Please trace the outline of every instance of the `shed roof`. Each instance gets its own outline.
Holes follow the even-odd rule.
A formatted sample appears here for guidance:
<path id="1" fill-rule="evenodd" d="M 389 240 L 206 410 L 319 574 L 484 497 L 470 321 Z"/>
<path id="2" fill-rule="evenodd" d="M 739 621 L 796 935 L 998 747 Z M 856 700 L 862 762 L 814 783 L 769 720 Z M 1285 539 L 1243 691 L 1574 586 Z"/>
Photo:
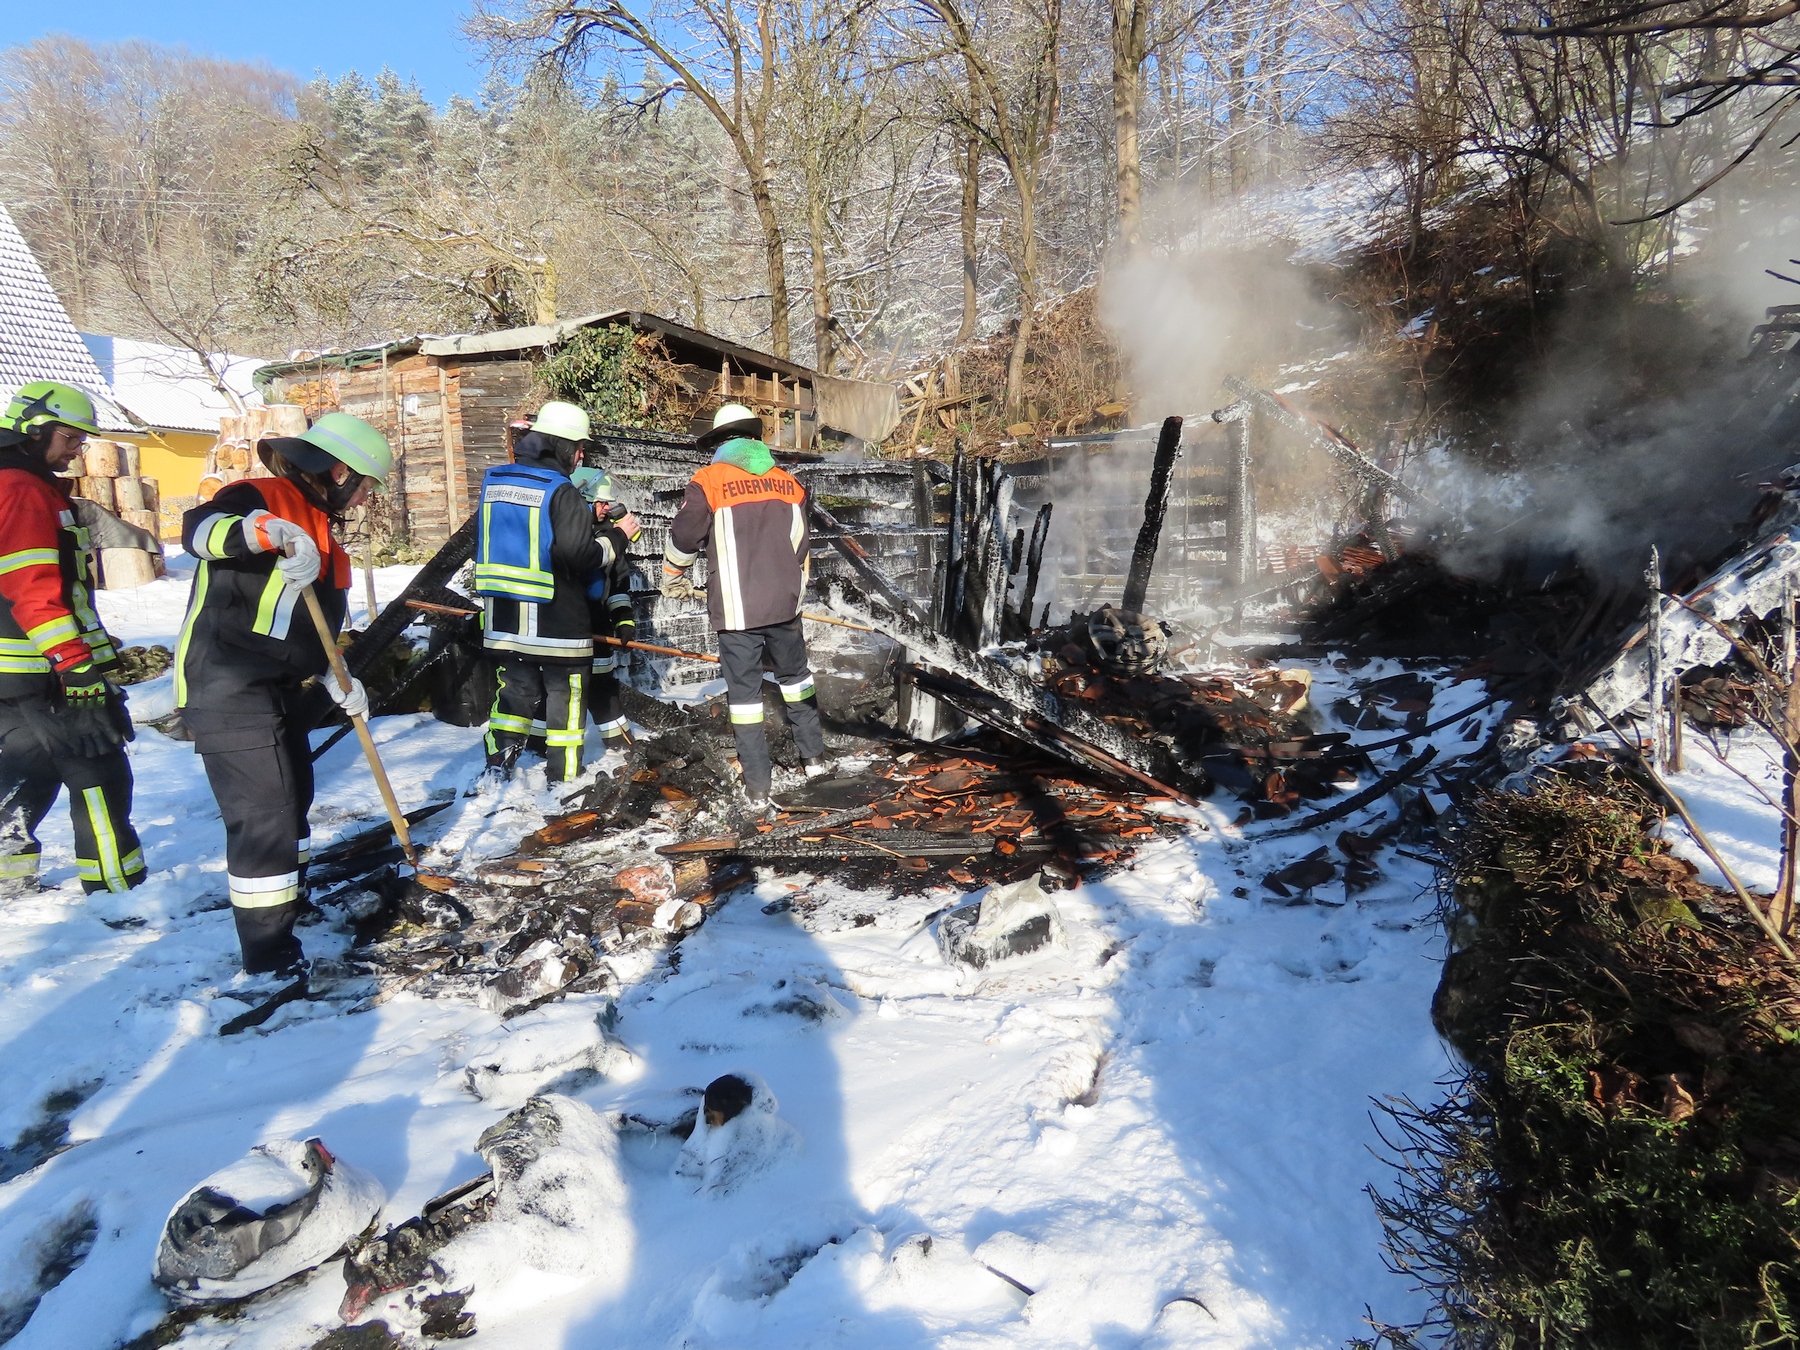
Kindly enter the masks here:
<path id="1" fill-rule="evenodd" d="M 707 355 L 728 357 L 740 366 L 781 374 L 801 382 L 810 383 L 818 373 L 804 366 L 647 312 L 619 309 L 536 325 L 479 334 L 457 335 L 424 339 L 421 349 L 428 356 L 476 355 L 523 351 L 553 346 L 564 341 L 581 329 L 624 322 L 639 330 L 658 333 L 676 358 L 703 359 Z"/>
<path id="2" fill-rule="evenodd" d="M 304 359 L 262 367 L 254 373 L 258 388 L 266 388 L 271 380 L 329 368 L 357 369 L 387 358 L 418 352 L 433 358 L 475 358 L 543 351 L 564 342 L 582 329 L 618 323 L 659 335 L 674 359 L 711 368 L 723 357 L 743 372 L 778 375 L 813 388 L 819 423 L 875 443 L 885 439 L 899 422 L 897 386 L 834 377 L 647 312 L 619 309 L 541 324 L 491 332 L 409 338 L 344 352 L 313 355 Z"/>
<path id="3" fill-rule="evenodd" d="M 0 400 L 8 400 L 21 386 L 34 380 L 49 379 L 79 386 L 96 398 L 101 429 L 128 433 L 134 424 L 117 408 L 112 393 L 45 274 L 4 206 L 0 206 Z"/>
<path id="4" fill-rule="evenodd" d="M 83 334 L 83 339 L 110 383 L 116 400 L 133 415 L 155 429 L 217 434 L 221 417 L 237 411 L 202 367 L 199 356 L 189 349 L 136 340 Z M 253 373 L 265 363 L 264 358 L 219 353 L 208 358 L 228 389 L 242 401 L 254 392 Z"/>
<path id="5" fill-rule="evenodd" d="M 415 352 L 437 358 L 490 356 L 535 351 L 554 347 L 584 328 L 624 322 L 635 328 L 661 335 L 675 357 L 695 362 L 726 355 L 741 368 L 779 374 L 803 383 L 812 383 L 819 373 L 798 364 L 643 311 L 620 309 L 516 328 L 478 333 L 409 337 L 340 352 L 324 353 L 264 366 L 255 373 L 258 386 L 266 386 L 270 380 L 324 368 L 356 369 L 379 361 L 385 352 L 390 358 Z"/>

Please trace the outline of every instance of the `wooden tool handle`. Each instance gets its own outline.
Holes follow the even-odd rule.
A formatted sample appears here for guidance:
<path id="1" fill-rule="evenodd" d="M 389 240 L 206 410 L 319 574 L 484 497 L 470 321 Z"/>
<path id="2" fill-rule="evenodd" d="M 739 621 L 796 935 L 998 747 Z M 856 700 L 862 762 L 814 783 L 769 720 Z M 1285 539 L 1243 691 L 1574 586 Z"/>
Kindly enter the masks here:
<path id="1" fill-rule="evenodd" d="M 388 814 L 397 839 L 407 860 L 416 871 L 418 867 L 417 855 L 411 841 L 407 823 L 400 809 L 376 747 L 365 721 L 361 716 L 351 716 L 350 720 L 357 734 Z M 336 641 L 324 616 L 313 587 L 309 584 L 302 589 L 304 599 L 341 691 L 347 694 L 353 689 L 353 680 L 345 665 Z"/>
<path id="2" fill-rule="evenodd" d="M 606 635 L 594 634 L 595 641 L 616 647 L 716 664 L 720 664 L 720 657 L 668 647 L 620 639 Z"/>

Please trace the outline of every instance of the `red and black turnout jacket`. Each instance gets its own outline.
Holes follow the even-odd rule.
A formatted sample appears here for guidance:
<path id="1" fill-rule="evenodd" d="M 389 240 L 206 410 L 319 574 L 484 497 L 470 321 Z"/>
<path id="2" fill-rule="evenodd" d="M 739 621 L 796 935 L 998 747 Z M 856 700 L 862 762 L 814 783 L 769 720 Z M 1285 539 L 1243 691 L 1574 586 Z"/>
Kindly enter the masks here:
<path id="1" fill-rule="evenodd" d="M 799 614 L 809 569 L 811 542 L 804 487 L 789 472 L 774 466 L 759 474 L 720 459 L 700 469 L 686 487 L 683 503 L 672 524 L 664 553 L 665 565 L 680 569 L 689 568 L 703 549 L 708 557 L 707 609 L 714 631 L 739 631 L 788 622 Z"/>
<path id="2" fill-rule="evenodd" d="M 76 523 L 67 483 L 56 477 L 40 459 L 21 447 L 0 451 L 0 699 L 50 695 L 61 687 L 56 674 L 90 661 L 102 671 L 116 665 L 117 652 L 93 608 L 94 566 L 88 531 Z"/>

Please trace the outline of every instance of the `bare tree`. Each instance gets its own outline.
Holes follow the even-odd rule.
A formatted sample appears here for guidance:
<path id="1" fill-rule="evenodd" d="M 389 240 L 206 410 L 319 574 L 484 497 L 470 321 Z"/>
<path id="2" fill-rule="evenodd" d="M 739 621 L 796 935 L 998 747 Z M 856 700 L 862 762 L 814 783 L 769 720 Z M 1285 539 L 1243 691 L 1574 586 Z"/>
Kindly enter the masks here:
<path id="1" fill-rule="evenodd" d="M 129 43 L 94 48 L 69 38 L 49 38 L 8 52 L 0 63 L 0 181 L 79 325 L 186 347 L 223 397 L 235 405 L 221 357 L 235 336 L 257 327 L 244 255 L 263 226 L 265 210 L 254 182 L 272 147 L 287 133 L 295 84 L 272 71 Z"/>
<path id="2" fill-rule="evenodd" d="M 501 47 L 528 50 L 570 69 L 584 66 L 598 43 L 611 42 L 654 59 L 674 74 L 680 90 L 698 99 L 725 133 L 746 176 L 762 235 L 768 289 L 771 347 L 776 355 L 787 358 L 791 347 L 784 233 L 775 205 L 771 131 L 777 75 L 776 35 L 772 0 L 758 0 L 753 8 L 741 7 L 732 0 L 689 0 L 670 26 L 636 14 L 616 0 L 596 5 L 571 4 L 563 0 L 531 0 L 521 18 L 512 19 L 490 9 L 483 10 L 478 29 Z M 690 42 L 680 46 L 670 30 L 685 31 Z"/>
<path id="3" fill-rule="evenodd" d="M 918 0 L 919 7 L 941 47 L 916 59 L 960 58 L 967 80 L 965 97 L 950 104 L 964 132 L 978 137 L 1005 165 L 1013 193 L 1016 217 L 1002 239 L 1019 291 L 1019 314 L 1008 364 L 1005 404 L 1008 417 L 1017 416 L 1021 408 L 1025 361 L 1040 300 L 1038 209 L 1044 174 L 1054 145 L 1060 106 L 1059 60 L 1063 36 L 1061 0 L 1016 0 L 984 12 L 966 10 L 958 0 Z"/>
<path id="4" fill-rule="evenodd" d="M 1715 123 L 1715 151 L 1695 181 L 1669 185 L 1670 200 L 1616 224 L 1633 225 L 1667 217 L 1712 189 L 1768 140 L 1800 100 L 1800 0 L 1788 0 L 1755 8 L 1696 0 L 1654 0 L 1625 4 L 1598 4 L 1591 0 L 1564 1 L 1531 9 L 1536 22 L 1500 23 L 1499 35 L 1546 45 L 1557 60 L 1570 59 L 1566 46 L 1579 43 L 1609 71 L 1619 73 L 1615 95 L 1629 123 L 1635 112 L 1647 128 L 1672 131 L 1706 119 Z M 1571 63 L 1591 67 L 1592 62 L 1576 57 Z"/>

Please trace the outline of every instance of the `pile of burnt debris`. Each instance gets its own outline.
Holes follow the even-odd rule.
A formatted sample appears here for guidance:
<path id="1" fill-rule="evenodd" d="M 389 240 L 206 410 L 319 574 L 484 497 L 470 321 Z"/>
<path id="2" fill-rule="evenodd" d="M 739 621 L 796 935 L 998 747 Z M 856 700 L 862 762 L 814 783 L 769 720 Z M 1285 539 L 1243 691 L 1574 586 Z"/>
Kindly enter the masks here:
<path id="1" fill-rule="evenodd" d="M 1429 840 L 1433 809 L 1518 770 L 1541 745 L 1589 736 L 1605 721 L 1638 713 L 1665 671 L 1700 718 L 1729 726 L 1736 706 L 1730 624 L 1763 623 L 1800 591 L 1800 485 L 1772 480 L 1746 527 L 1709 559 L 1689 559 L 1673 595 L 1522 547 L 1485 571 L 1460 570 L 1457 528 L 1396 519 L 1394 502 L 1419 508 L 1425 500 L 1329 426 L 1248 385 L 1212 419 L 1230 427 L 1230 454 L 1219 462 L 1227 573 L 1208 612 L 1228 619 L 1190 632 L 1143 612 L 1182 448 L 1182 418 L 1161 424 L 1138 529 L 1089 553 L 1087 571 L 1125 562 L 1117 601 L 1034 623 L 1053 511 L 1051 471 L 1035 472 L 1021 512 L 1005 467 L 962 457 L 949 466 L 803 464 L 843 520 L 813 502 L 820 567 L 808 613 L 850 631 L 817 684 L 836 775 L 805 784 L 779 700 L 768 698 L 781 816 L 744 831 L 730 825 L 735 759 L 723 696 L 678 705 L 652 697 L 677 659 L 705 671 L 710 653 L 662 645 L 685 619 L 642 604 L 643 656 L 625 707 L 638 732 L 626 759 L 563 802 L 566 809 L 503 858 L 437 858 L 449 877 L 430 886 L 391 871 L 397 855 L 384 831 L 338 845 L 313 864 L 321 902 L 347 907 L 385 999 L 401 988 L 477 999 L 503 1015 L 608 980 L 606 954 L 636 944 L 673 942 L 760 870 L 819 873 L 868 891 L 1022 883 L 1070 885 L 1191 819 L 1201 797 L 1237 797 L 1236 823 L 1283 835 L 1327 826 L 1393 797 L 1407 839 Z M 446 721 L 479 722 L 492 680 L 471 637 L 471 604 L 453 585 L 474 544 L 471 521 L 348 650 L 351 670 L 368 674 L 409 624 L 428 623 L 431 640 L 376 689 L 376 707 L 398 708 L 421 686 Z M 1348 476 L 1358 516 L 1311 568 L 1257 578 L 1246 425 L 1256 414 L 1312 441 Z M 663 437 L 646 463 L 644 510 L 657 509 L 687 451 Z M 1317 716 L 1310 672 L 1325 660 L 1355 688 Z M 1387 838 L 1377 833 L 1340 840 L 1347 885 Z M 1260 602 L 1257 624 L 1293 635 L 1261 646 L 1225 636 Z M 1454 714 L 1430 720 L 1445 678 L 1472 686 Z M 907 523 L 857 508 L 857 493 L 895 497 Z M 1441 760 L 1431 734 L 1455 723 L 1462 748 Z M 1339 863 L 1322 857 L 1294 885 Z"/>

